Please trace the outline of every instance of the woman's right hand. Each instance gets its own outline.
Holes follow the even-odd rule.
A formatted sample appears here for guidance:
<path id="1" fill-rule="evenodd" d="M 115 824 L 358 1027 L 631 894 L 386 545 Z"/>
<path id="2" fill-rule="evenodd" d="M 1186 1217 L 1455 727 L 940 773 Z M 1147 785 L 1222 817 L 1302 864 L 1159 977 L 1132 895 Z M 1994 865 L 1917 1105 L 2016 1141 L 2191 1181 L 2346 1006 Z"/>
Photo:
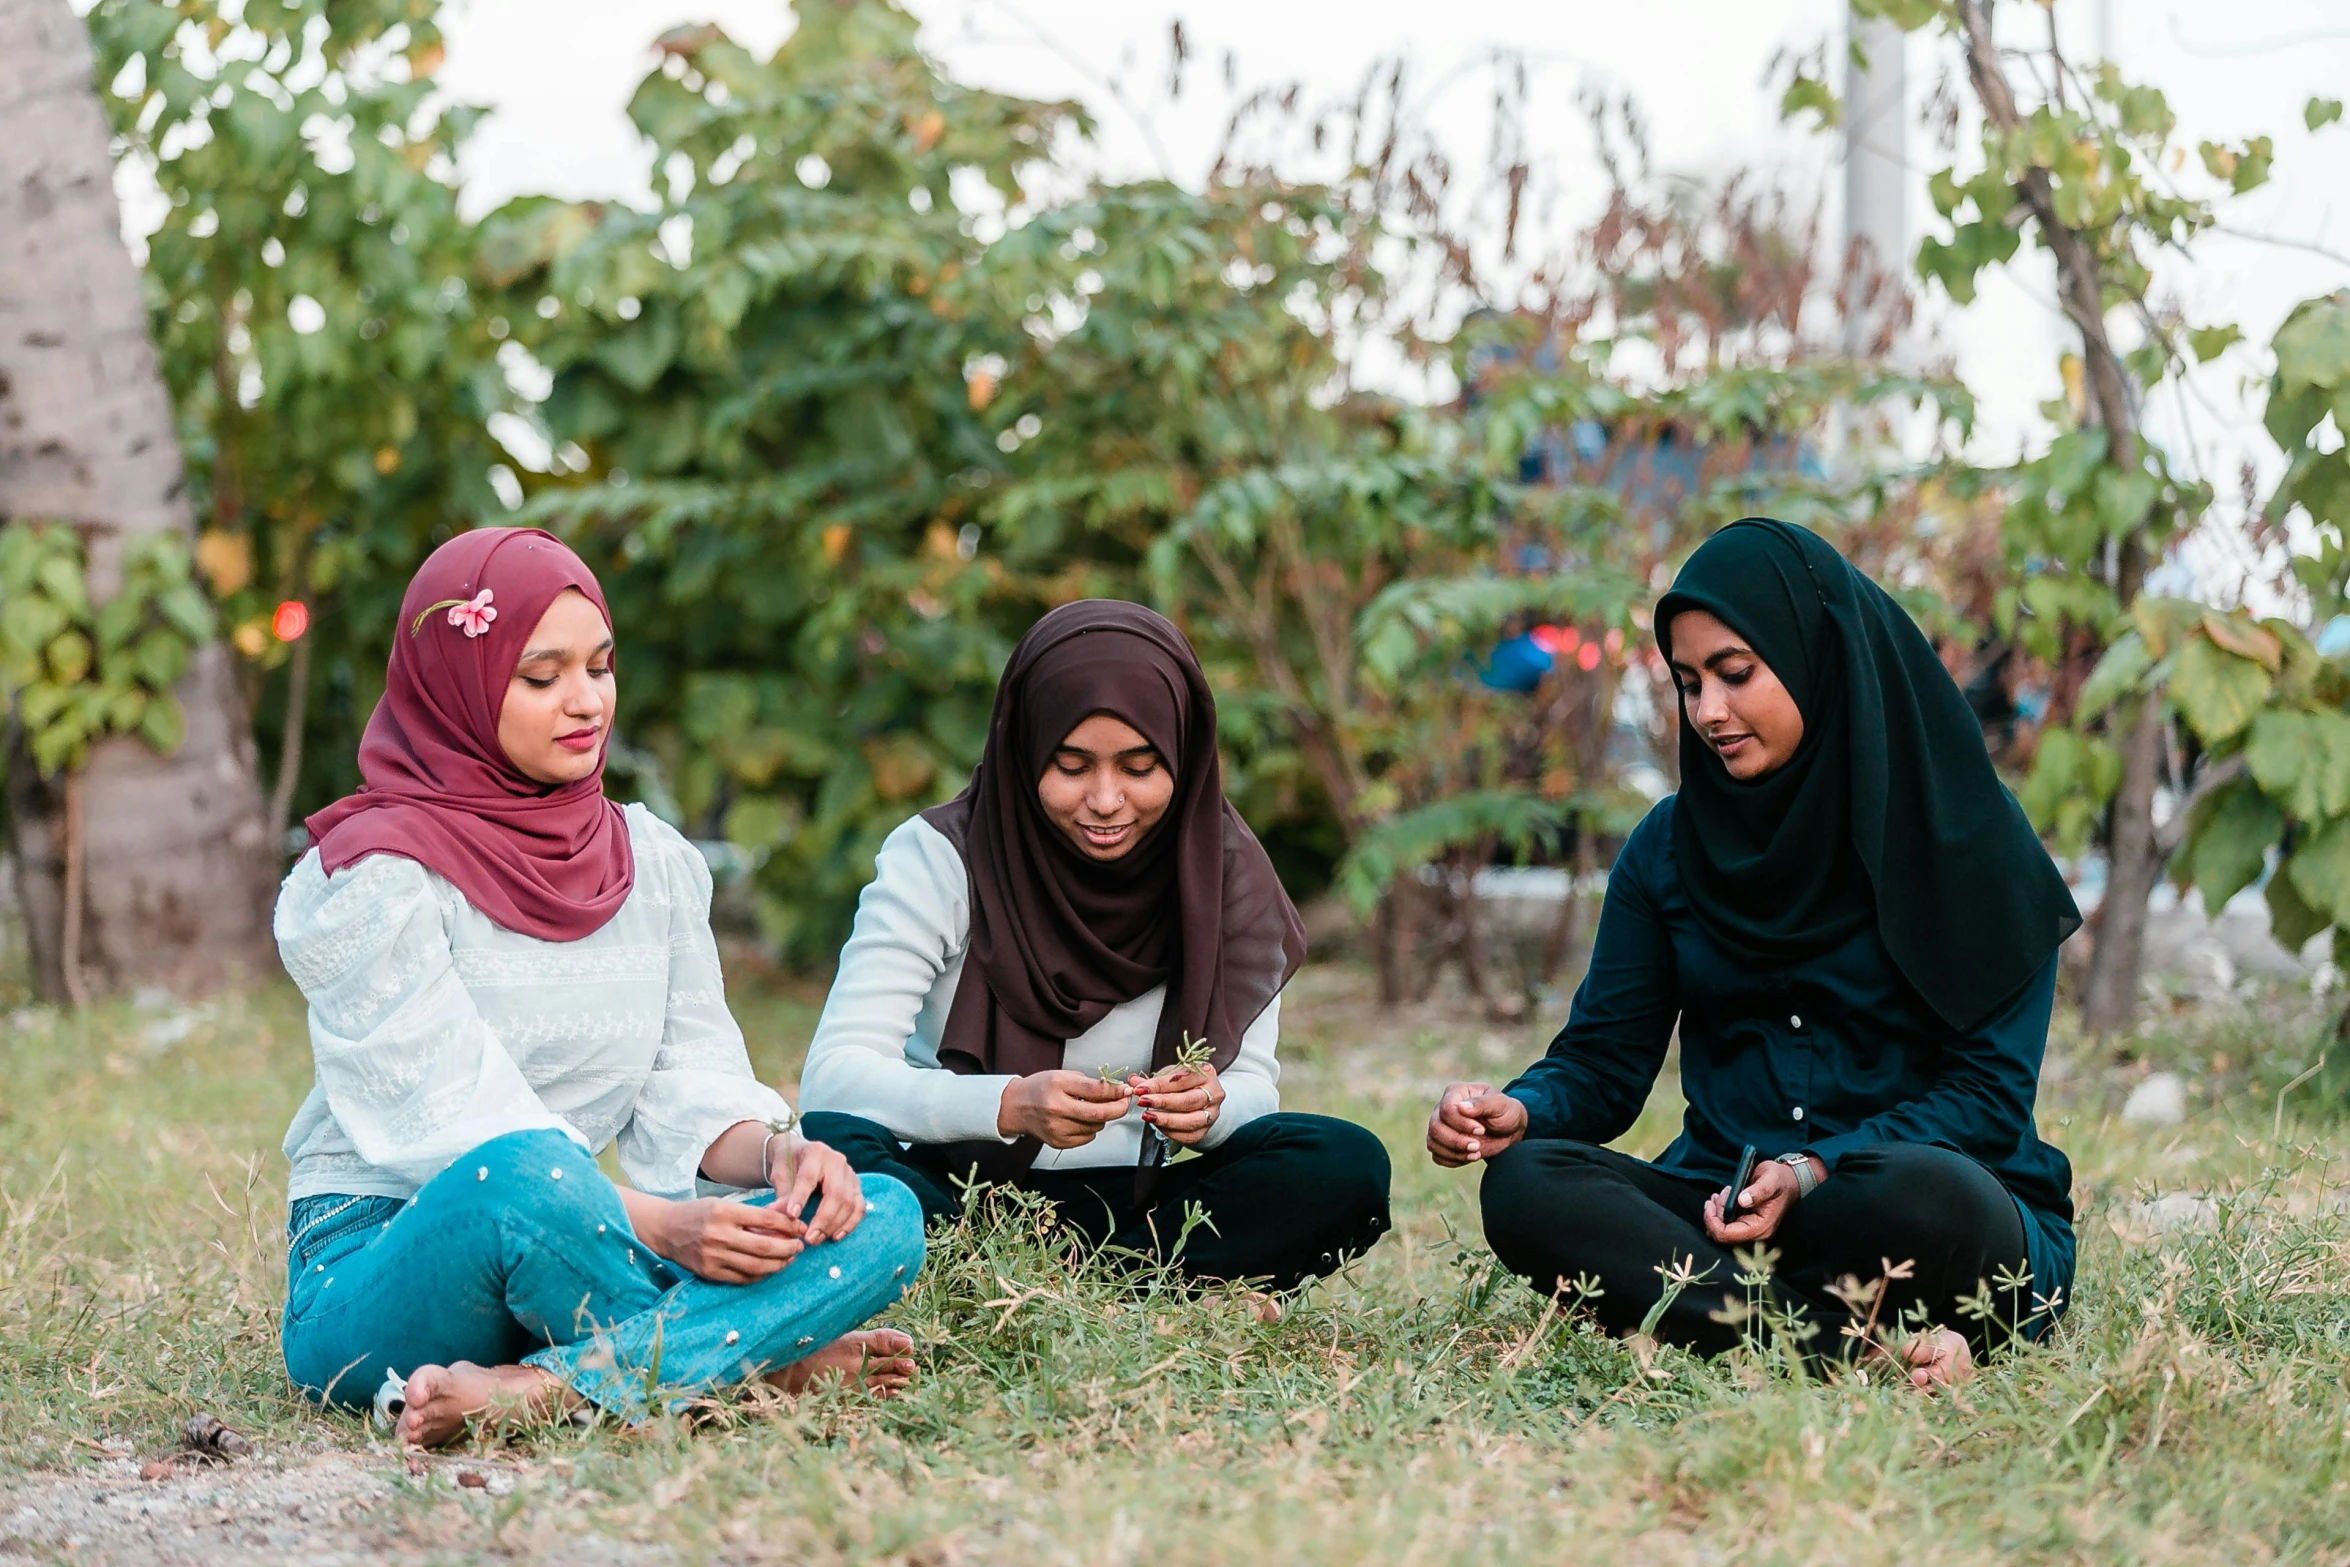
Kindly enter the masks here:
<path id="1" fill-rule="evenodd" d="M 1075 1147 L 1091 1142 L 1103 1127 L 1126 1115 L 1132 1091 L 1123 1083 L 1105 1083 L 1080 1071 L 1054 1070 L 1018 1077 L 1007 1085 L 1001 1098 L 997 1123 L 999 1135 L 1007 1137 L 1031 1136 L 1056 1150 Z"/>
<path id="2" fill-rule="evenodd" d="M 1429 1122 L 1427 1146 L 1434 1162 L 1443 1167 L 1457 1167 L 1492 1158 L 1523 1138 L 1529 1120 L 1524 1103 L 1483 1083 L 1455 1083 L 1446 1088 Z"/>
<path id="3" fill-rule="evenodd" d="M 630 1214 L 639 1236 L 653 1251 L 700 1278 L 727 1285 L 745 1283 L 777 1273 L 805 1248 L 803 1222 L 778 1206 L 755 1206 L 716 1197 L 678 1201 L 654 1199 L 660 1206 Z"/>

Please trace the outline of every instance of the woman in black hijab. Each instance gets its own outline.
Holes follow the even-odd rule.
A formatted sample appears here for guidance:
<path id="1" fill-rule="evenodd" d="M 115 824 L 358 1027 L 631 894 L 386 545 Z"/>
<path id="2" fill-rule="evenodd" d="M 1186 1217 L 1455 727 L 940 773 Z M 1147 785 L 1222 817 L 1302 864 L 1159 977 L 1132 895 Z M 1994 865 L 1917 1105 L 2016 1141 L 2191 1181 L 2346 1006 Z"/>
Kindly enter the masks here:
<path id="1" fill-rule="evenodd" d="M 2032 1112 L 2054 992 L 2057 947 L 2080 923 L 2067 888 L 1990 763 L 1976 721 L 1926 639 L 1898 604 L 1807 529 L 1749 518 L 1708 539 L 1655 608 L 1657 638 L 1681 692 L 1681 788 L 1634 829 L 1614 867 L 1588 972 L 1550 1052 L 1504 1090 L 1455 1083 L 1431 1117 L 1428 1144 L 1438 1164 L 1486 1163 L 1483 1215 L 1495 1253 L 1544 1293 L 1596 1275 L 1599 1320 L 1622 1333 L 1649 1316 L 1675 1267 L 1696 1278 L 1663 1306 L 1652 1333 L 1709 1353 L 1740 1338 L 1737 1249 L 1768 1243 L 1778 1254 L 1764 1306 L 1809 1319 L 1812 1354 L 1900 1353 L 1918 1386 L 1960 1380 L 1978 1351 L 2045 1332 L 2066 1306 L 2074 1262 L 2069 1162 L 2036 1134 Z M 1686 1107 L 1682 1135 L 1653 1163 L 1606 1149 L 1640 1114 L 1677 1027 Z M 1854 1310 L 1839 1284 L 1887 1275 L 1876 1298 Z M 1749 1144 L 1761 1158 L 1742 1192 L 1724 1188 Z"/>
<path id="2" fill-rule="evenodd" d="M 1304 957 L 1303 929 L 1264 852 L 1222 793 L 1214 700 L 1187 640 L 1164 618 L 1131 603 L 1087 600 L 1050 612 L 1019 643 L 1001 680 L 982 761 L 963 793 L 901 826 L 881 848 L 802 1077 L 806 1125 L 863 1171 L 898 1175 L 934 1217 L 961 1209 L 958 1181 L 1010 1182 L 1045 1194 L 1088 1237 L 1169 1257 L 1194 1203 L 1210 1218 L 1183 1240 L 1179 1264 L 1195 1277 L 1268 1279 L 1285 1289 L 1369 1247 L 1386 1227 L 1388 1164 L 1377 1138 L 1348 1122 L 1278 1111 L 1278 995 Z M 1169 1162 L 1183 1145 L 1201 1156 Z"/>

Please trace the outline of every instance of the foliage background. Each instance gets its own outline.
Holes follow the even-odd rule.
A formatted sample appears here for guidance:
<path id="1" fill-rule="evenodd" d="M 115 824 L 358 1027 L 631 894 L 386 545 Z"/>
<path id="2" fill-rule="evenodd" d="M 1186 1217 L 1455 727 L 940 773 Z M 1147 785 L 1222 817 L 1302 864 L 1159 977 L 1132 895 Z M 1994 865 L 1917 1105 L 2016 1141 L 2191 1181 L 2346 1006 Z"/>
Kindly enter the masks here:
<path id="1" fill-rule="evenodd" d="M 146 273 L 204 528 L 195 557 L 240 653 L 282 827 L 357 783 L 352 760 L 406 574 L 457 527 L 528 520 L 571 537 L 603 574 L 625 636 L 613 785 L 733 852 L 764 938 L 799 964 L 827 963 L 883 834 L 958 786 L 977 754 L 996 668 L 1042 608 L 1087 593 L 1158 602 L 1190 630 L 1223 693 L 1233 790 L 1300 894 L 1334 883 L 1369 920 L 1390 997 L 1423 993 L 1446 962 L 1498 1000 L 1546 985 L 1579 931 L 1575 899 L 1523 974 L 1484 973 L 1469 878 L 1494 859 L 1550 860 L 1590 876 L 1672 767 L 1670 686 L 1654 663 L 1643 605 L 1712 527 L 1763 510 L 1817 526 L 1904 594 L 1994 715 L 2021 689 L 2046 698 L 1994 726 L 2028 807 L 2067 850 L 2109 838 L 2135 714 L 2165 738 L 2172 875 L 2221 899 L 2285 854 L 2301 869 L 2267 881 L 2284 937 L 2321 931 L 2349 909 L 2350 780 L 2287 765 L 2286 729 L 2350 768 L 2338 653 L 2311 636 L 2341 605 L 2341 463 L 2328 401 L 2350 378 L 2335 302 L 2315 301 L 2278 336 L 2272 431 L 2293 462 L 2262 514 L 2266 549 L 2289 556 L 2301 608 L 2265 630 L 2229 603 L 2162 610 L 2128 561 L 2213 520 L 2210 493 L 2107 441 L 2094 410 L 2051 408 L 2054 444 L 2019 467 L 1976 467 L 1964 388 L 1884 361 L 1900 312 L 1855 353 L 1841 319 L 1874 281 L 1822 242 L 1814 212 L 1751 177 L 1704 187 L 1651 170 L 1634 106 L 1593 99 L 1596 172 L 1534 171 L 1502 134 L 1483 167 L 1454 158 L 1412 117 L 1401 63 L 1337 104 L 1254 96 L 1201 187 L 1078 177 L 1085 113 L 955 83 L 918 50 L 913 19 L 888 0 L 812 0 L 768 59 L 705 25 L 667 34 L 629 112 L 653 148 L 659 198 L 650 210 L 525 196 L 473 222 L 458 209 L 454 161 L 477 116 L 438 92 L 437 0 L 101 0 L 89 17 L 122 150 L 165 198 Z M 1919 272 L 1958 300 L 2017 251 L 2019 193 L 2047 186 L 2050 245 L 2089 231 L 2114 306 L 2146 308 L 2144 250 L 2189 239 L 2266 171 L 2261 140 L 2200 149 L 2204 185 L 2183 194 L 2140 174 L 2170 150 L 2162 95 L 2107 73 L 1985 129 L 1982 158 L 1941 172 Z M 2147 388 L 2229 344 L 2235 329 L 2164 318 L 2124 368 Z M 1451 366 L 1466 391 L 1456 406 L 1400 406 L 1364 381 L 1378 354 Z M 1534 226 L 1543 179 L 1585 177 L 1611 192 L 1596 223 L 1563 236 Z M 1527 690 L 1478 678 L 1533 627 L 1570 640 Z M 1968 4 L 1874 7 L 1963 42 Z M 1787 105 L 1833 118 L 1834 95 L 1796 65 Z M 309 631 L 289 644 L 269 629 L 281 599 L 307 604 Z M 2236 725 L 2215 714 L 2222 687 L 2250 703 Z"/>

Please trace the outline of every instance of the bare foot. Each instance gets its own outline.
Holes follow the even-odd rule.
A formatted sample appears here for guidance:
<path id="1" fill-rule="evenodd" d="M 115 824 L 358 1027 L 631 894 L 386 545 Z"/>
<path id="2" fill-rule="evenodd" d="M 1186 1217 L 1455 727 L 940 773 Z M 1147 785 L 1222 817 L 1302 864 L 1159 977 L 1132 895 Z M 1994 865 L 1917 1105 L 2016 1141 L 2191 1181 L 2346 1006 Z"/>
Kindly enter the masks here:
<path id="1" fill-rule="evenodd" d="M 1909 1369 L 1909 1383 L 1912 1388 L 1929 1393 L 1943 1387 L 1955 1388 L 1971 1378 L 1975 1369 L 1970 1347 L 1962 1335 L 1951 1329 L 1935 1329 L 1912 1340 L 1903 1351 L 1903 1359 Z"/>
<path id="2" fill-rule="evenodd" d="M 472 1418 L 487 1413 L 496 1426 L 548 1412 L 566 1389 L 544 1370 L 518 1365 L 486 1367 L 460 1360 L 446 1367 L 424 1366 L 411 1373 L 406 1381 L 405 1406 L 395 1430 L 402 1445 L 429 1448 L 443 1447 L 463 1437 Z"/>
<path id="3" fill-rule="evenodd" d="M 894 1329 L 869 1329 L 848 1333 L 816 1352 L 765 1378 L 767 1382 L 794 1397 L 818 1382 L 835 1380 L 862 1387 L 879 1399 L 903 1391 L 914 1380 L 913 1342 L 908 1334 Z"/>

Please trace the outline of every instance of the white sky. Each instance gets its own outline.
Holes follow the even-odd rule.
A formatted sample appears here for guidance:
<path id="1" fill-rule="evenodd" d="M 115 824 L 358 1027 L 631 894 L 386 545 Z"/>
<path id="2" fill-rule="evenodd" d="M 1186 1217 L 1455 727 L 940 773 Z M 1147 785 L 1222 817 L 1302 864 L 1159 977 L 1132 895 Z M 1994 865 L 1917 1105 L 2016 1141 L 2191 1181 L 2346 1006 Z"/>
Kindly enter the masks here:
<path id="1" fill-rule="evenodd" d="M 1839 31 L 1839 0 L 1346 0 L 911 0 L 927 47 L 957 78 L 1035 97 L 1081 99 L 1099 121 L 1098 166 L 1112 176 L 1160 173 L 1195 182 L 1213 159 L 1230 101 L 1221 84 L 1222 54 L 1233 52 L 1242 88 L 1296 80 L 1313 101 L 1343 96 L 1376 59 L 1403 53 L 1434 118 L 1467 161 L 1483 152 L 1490 77 L 1476 63 L 1503 48 L 1532 61 L 1533 149 L 1571 194 L 1602 195 L 1575 97 L 1586 86 L 1630 92 L 1645 111 L 1659 168 L 1707 175 L 1760 166 L 1828 196 L 1827 222 L 1837 224 L 1838 143 L 1781 125 L 1766 75 L 1779 50 L 1810 50 Z M 471 210 L 525 191 L 639 200 L 648 196 L 649 152 L 624 117 L 625 102 L 651 61 L 650 40 L 677 22 L 713 20 L 762 53 L 791 29 L 782 0 L 454 0 L 445 16 L 450 51 L 440 81 L 457 98 L 493 107 L 464 164 Z M 2350 127 L 2305 134 L 2300 113 L 2308 96 L 2350 90 L 2350 6 L 2317 0 L 2062 0 L 2071 50 L 2091 58 L 2102 35 L 2127 74 L 2165 89 L 2190 140 L 2268 133 L 2278 144 L 2274 183 L 2229 211 L 2230 226 L 2350 254 Z M 1963 312 L 1928 306 L 1929 329 L 1982 400 L 1985 456 L 2005 456 L 2044 438 L 2035 407 L 2055 394 L 2059 324 L 2040 268 L 1986 280 L 1981 299 Z M 2199 319 L 2235 319 L 2261 341 L 2296 300 L 2350 284 L 2350 263 L 2298 249 L 2217 235 L 2201 243 L 2196 264 L 2168 263 L 2160 281 Z M 2263 446 L 2244 379 L 2266 363 L 2234 355 L 2203 377 L 2193 396 L 2148 411 L 2157 438 L 2233 491 L 2236 467 Z M 1164 101 L 1170 22 L 1181 18 L 1195 57 L 1182 99 Z M 1909 45 L 1910 102 L 1920 105 L 1947 57 L 1922 38 Z M 1912 241 L 1931 218 L 1922 186 L 1932 149 L 1913 126 Z M 2011 2 L 2001 12 L 2014 25 L 2041 26 L 2039 6 Z"/>

